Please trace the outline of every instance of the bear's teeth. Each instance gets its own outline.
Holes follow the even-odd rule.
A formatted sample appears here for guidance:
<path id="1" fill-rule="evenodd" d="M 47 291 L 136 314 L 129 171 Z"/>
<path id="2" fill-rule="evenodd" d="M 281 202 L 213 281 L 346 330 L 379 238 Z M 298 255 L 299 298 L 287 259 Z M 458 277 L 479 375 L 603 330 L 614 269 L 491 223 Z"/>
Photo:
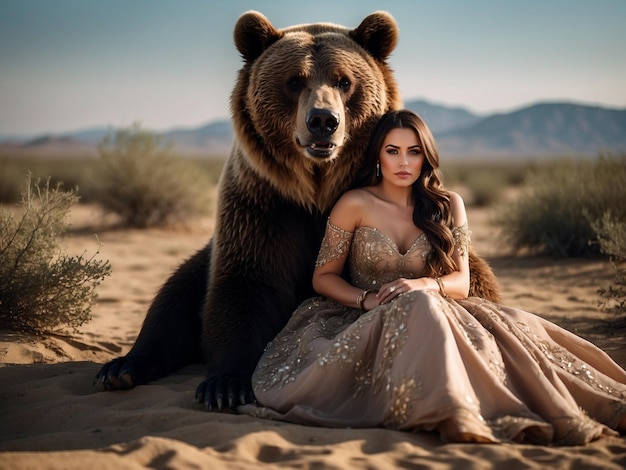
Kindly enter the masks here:
<path id="1" fill-rule="evenodd" d="M 336 147 L 334 146 L 336 145 L 329 143 L 319 143 L 321 144 L 315 143 L 313 143 L 309 146 L 313 149 L 322 148 L 327 149 Z"/>

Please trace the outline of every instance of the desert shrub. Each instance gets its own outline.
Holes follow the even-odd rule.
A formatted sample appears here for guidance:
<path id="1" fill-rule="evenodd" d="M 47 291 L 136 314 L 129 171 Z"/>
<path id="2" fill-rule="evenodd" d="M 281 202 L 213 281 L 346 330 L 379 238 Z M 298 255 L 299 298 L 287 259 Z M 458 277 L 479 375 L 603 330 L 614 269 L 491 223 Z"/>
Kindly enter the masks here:
<path id="1" fill-rule="evenodd" d="M 601 306 L 604 311 L 620 316 L 626 316 L 626 223 L 625 219 L 617 220 L 610 213 L 606 213 L 602 218 L 592 222 L 592 227 L 596 234 L 600 249 L 604 254 L 608 255 L 612 267 L 614 271 L 614 276 L 613 283 L 607 287 L 603 287 L 597 291 L 603 300 Z"/>
<path id="2" fill-rule="evenodd" d="M 207 212 L 209 207 L 206 172 L 198 171 L 198 166 L 174 155 L 171 146 L 163 145 L 161 137 L 154 133 L 142 130 L 138 123 L 126 128 L 122 128 L 106 136 L 98 145 L 101 163 L 96 174 L 100 190 L 99 201 L 105 209 L 120 216 L 122 223 L 127 226 L 141 228 L 168 225 L 180 222 L 187 222 L 190 218 Z"/>
<path id="3" fill-rule="evenodd" d="M 533 161 L 503 161 L 446 161 L 442 162 L 442 169 L 447 187 L 458 185 L 473 185 L 473 181 L 497 180 L 497 184 L 501 187 L 514 186 L 519 186 L 523 184 L 527 173 L 529 169 L 534 167 Z"/>
<path id="4" fill-rule="evenodd" d="M 193 163 L 197 165 L 200 170 L 205 173 L 207 177 L 210 184 L 214 185 L 218 184 L 224 166 L 226 161 L 227 157 L 220 157 L 218 158 L 212 158 L 200 160 L 193 160 Z"/>
<path id="5" fill-rule="evenodd" d="M 66 228 L 65 217 L 77 197 L 74 191 L 63 192 L 58 185 L 51 188 L 49 178 L 45 184 L 35 183 L 28 176 L 26 185 L 22 192 L 22 199 L 17 211 L 0 208 L 0 328 L 33 332 L 51 331 L 59 327 L 70 327 L 75 329 L 90 319 L 91 306 L 96 297 L 95 289 L 104 278 L 111 273 L 108 261 L 95 260 L 96 253 L 88 259 L 85 255 L 69 256 L 63 253 L 59 245 L 60 237 Z"/>
<path id="6" fill-rule="evenodd" d="M 469 206 L 491 206 L 502 199 L 507 188 L 521 186 L 531 163 L 527 162 L 509 161 L 488 162 L 474 161 L 443 162 L 442 167 L 445 185 L 451 189 L 461 187 L 468 191 L 466 203 Z"/>
<path id="7" fill-rule="evenodd" d="M 23 181 L 23 175 L 21 169 L 10 160 L 5 158 L 0 160 L 0 203 L 7 203 L 12 204 L 18 202 L 20 199 L 20 191 L 19 182 Z"/>
<path id="8" fill-rule="evenodd" d="M 92 201 L 97 196 L 92 186 L 95 161 L 93 157 L 78 158 L 35 157 L 18 156 L 20 157 L 6 157 L 0 158 L 0 203 L 18 203 L 21 199 L 21 185 L 25 178 L 30 174 L 34 180 L 45 180 L 49 179 L 52 186 L 61 183 L 63 187 L 76 188 L 82 202 Z"/>
<path id="9" fill-rule="evenodd" d="M 485 172 L 471 172 L 466 178 L 465 183 L 471 193 L 471 197 L 470 204 L 476 206 L 488 206 L 494 204 L 502 198 L 506 184 L 505 180 L 489 173 Z"/>
<path id="10" fill-rule="evenodd" d="M 509 202 L 499 210 L 496 220 L 501 226 L 503 235 L 514 250 L 524 250 L 561 257 L 569 256 L 581 257 L 599 254 L 599 246 L 588 242 L 596 237 L 591 222 L 602 218 L 603 214 L 610 212 L 619 220 L 625 220 L 626 214 L 626 155 L 616 156 L 601 155 L 593 160 L 576 161 L 564 159 L 538 166 L 535 171 L 528 174 L 524 189 L 515 202 Z"/>

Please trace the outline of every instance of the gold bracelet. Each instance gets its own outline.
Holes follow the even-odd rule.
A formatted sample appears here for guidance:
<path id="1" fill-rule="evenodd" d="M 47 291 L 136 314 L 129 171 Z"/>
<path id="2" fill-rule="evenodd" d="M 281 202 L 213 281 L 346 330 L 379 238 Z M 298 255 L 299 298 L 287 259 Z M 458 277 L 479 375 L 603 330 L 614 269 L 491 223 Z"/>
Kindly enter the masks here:
<path id="1" fill-rule="evenodd" d="M 367 295 L 367 294 L 371 292 L 371 290 L 364 290 L 358 295 L 356 303 L 359 307 L 361 310 L 365 310 L 364 302 Z"/>
<path id="2" fill-rule="evenodd" d="M 443 283 L 440 277 L 435 277 L 434 279 L 436 282 L 439 288 L 439 293 L 445 298 L 447 298 L 448 297 L 446 293 L 444 288 Z"/>

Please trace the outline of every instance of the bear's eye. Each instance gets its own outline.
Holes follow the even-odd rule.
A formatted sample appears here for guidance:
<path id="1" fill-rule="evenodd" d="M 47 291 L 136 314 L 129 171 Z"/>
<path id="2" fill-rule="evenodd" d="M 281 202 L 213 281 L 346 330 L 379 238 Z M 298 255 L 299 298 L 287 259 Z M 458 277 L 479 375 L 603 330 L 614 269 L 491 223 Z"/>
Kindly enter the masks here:
<path id="1" fill-rule="evenodd" d="M 350 80 L 348 78 L 344 77 L 341 77 L 337 83 L 337 88 L 343 91 L 344 91 L 348 90 L 351 84 Z"/>
<path id="2" fill-rule="evenodd" d="M 288 79 L 287 83 L 287 87 L 289 91 L 294 92 L 300 92 L 304 87 L 304 81 L 303 77 L 295 76 Z"/>

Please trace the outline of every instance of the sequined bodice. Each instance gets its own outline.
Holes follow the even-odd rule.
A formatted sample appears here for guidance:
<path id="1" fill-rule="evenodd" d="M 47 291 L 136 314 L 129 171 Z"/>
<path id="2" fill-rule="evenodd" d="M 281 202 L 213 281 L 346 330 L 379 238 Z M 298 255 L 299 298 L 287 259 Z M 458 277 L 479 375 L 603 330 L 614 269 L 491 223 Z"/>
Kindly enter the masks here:
<path id="1" fill-rule="evenodd" d="M 421 234 L 412 244 L 406 253 L 401 253 L 395 243 L 387 236 L 375 228 L 362 226 L 356 229 L 351 245 L 349 257 L 350 269 L 352 280 L 355 285 L 364 289 L 378 290 L 378 286 L 383 283 L 394 280 L 400 277 L 409 278 L 418 278 L 425 267 L 425 260 L 432 248 L 425 234 Z"/>
<path id="2" fill-rule="evenodd" d="M 398 247 L 391 239 L 378 229 L 365 226 L 359 227 L 352 233 L 332 224 L 329 219 L 316 263 L 316 267 L 320 267 L 331 261 L 341 259 L 348 259 L 353 284 L 361 288 L 377 291 L 379 285 L 402 277 L 407 278 L 418 278 L 424 270 L 428 254 L 432 251 L 432 247 L 425 234 L 420 235 L 413 243 L 405 253 L 400 253 Z M 466 256 L 470 240 L 470 234 L 467 223 L 451 229 L 455 248 L 461 256 Z"/>

